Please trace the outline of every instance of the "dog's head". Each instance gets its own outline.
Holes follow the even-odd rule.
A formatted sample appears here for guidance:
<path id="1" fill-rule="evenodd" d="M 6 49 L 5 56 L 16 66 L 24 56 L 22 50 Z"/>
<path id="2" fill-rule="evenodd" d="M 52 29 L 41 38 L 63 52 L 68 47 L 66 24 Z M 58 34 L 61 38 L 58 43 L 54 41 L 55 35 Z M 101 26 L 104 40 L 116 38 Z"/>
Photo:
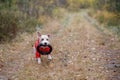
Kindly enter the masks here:
<path id="1" fill-rule="evenodd" d="M 50 45 L 49 39 L 50 35 L 42 35 L 38 32 L 37 32 L 39 40 L 40 40 L 40 44 L 45 45 Z"/>

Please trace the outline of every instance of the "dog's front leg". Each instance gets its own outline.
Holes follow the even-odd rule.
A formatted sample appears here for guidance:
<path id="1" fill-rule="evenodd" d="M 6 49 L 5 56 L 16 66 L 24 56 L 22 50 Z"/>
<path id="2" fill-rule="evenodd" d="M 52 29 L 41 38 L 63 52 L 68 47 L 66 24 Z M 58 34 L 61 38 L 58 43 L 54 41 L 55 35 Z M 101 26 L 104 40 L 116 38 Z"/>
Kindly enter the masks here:
<path id="1" fill-rule="evenodd" d="M 52 60 L 52 58 L 50 54 L 48 56 L 48 60 Z"/>
<path id="2" fill-rule="evenodd" d="M 41 64 L 41 58 L 37 58 L 38 60 L 38 64 Z"/>
<path id="3" fill-rule="evenodd" d="M 38 64 L 41 64 L 41 60 L 40 55 L 38 58 L 38 54 L 35 47 L 33 47 L 33 53 L 36 54 L 36 58 L 38 62 Z"/>

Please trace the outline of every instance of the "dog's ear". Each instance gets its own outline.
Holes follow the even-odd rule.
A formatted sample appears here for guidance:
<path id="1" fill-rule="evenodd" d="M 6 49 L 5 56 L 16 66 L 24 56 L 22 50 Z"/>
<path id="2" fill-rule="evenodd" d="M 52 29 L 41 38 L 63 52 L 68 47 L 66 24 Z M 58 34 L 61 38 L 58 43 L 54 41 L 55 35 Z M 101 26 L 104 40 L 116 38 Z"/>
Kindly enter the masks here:
<path id="1" fill-rule="evenodd" d="M 50 37 L 50 34 L 46 35 L 49 37 Z"/>
<path id="2" fill-rule="evenodd" d="M 40 32 L 37 32 L 37 36 L 40 37 L 41 36 Z"/>

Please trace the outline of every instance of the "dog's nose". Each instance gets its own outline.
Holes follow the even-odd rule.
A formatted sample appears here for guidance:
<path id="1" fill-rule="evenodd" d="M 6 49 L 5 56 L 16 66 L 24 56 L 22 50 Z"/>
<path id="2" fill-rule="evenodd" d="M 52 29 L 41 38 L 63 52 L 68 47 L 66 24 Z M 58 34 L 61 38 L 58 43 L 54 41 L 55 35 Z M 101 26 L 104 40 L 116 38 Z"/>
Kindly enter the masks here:
<path id="1" fill-rule="evenodd" d="M 46 45 L 47 45 L 47 43 L 43 43 Z"/>

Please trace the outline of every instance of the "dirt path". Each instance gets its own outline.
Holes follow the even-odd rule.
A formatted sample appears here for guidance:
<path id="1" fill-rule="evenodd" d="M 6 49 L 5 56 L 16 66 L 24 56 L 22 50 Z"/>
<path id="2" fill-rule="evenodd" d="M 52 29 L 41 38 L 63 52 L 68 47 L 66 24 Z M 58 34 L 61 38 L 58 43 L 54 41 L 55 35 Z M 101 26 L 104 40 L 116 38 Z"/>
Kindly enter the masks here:
<path id="1" fill-rule="evenodd" d="M 86 12 L 83 11 L 76 13 L 70 13 L 66 15 L 63 19 L 59 20 L 50 20 L 47 24 L 43 25 L 46 26 L 40 30 L 41 33 L 46 34 L 50 33 L 52 35 L 51 38 L 51 42 L 54 48 L 53 55 L 53 61 L 49 62 L 44 55 L 42 58 L 44 60 L 42 64 L 38 65 L 34 58 L 34 54 L 32 53 L 32 49 L 31 45 L 35 42 L 36 37 L 35 33 L 31 35 L 27 34 L 23 34 L 22 37 L 21 42 L 6 44 L 8 45 L 1 45 L 0 47 L 2 51 L 1 52 L 6 59 L 2 60 L 6 62 L 1 70 L 0 75 L 5 76 L 9 78 L 9 80 L 119 80 L 120 78 L 120 46 L 119 48 L 120 43 L 119 39 L 115 36 L 102 27 L 98 28 L 99 24 L 92 19 L 92 18 L 88 16 Z M 4 50 L 3 47 L 6 47 L 10 49 L 7 51 Z"/>

